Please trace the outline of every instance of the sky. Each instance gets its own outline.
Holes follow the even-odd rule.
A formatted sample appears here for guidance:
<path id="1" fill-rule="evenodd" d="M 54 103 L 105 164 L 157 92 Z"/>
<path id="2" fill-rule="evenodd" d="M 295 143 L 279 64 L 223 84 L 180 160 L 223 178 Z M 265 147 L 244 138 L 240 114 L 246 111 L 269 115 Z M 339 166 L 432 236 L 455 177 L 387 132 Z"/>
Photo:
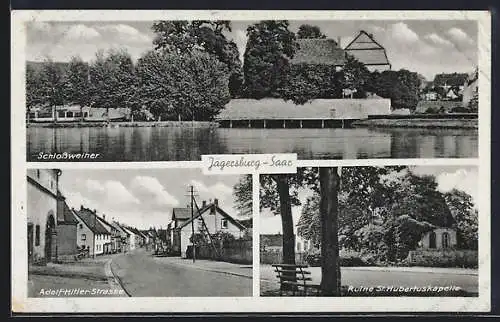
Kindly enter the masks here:
<path id="1" fill-rule="evenodd" d="M 478 168 L 474 166 L 465 167 L 455 166 L 411 166 L 410 168 L 413 173 L 417 175 L 432 175 L 436 177 L 436 181 L 438 184 L 437 190 L 444 193 L 450 191 L 455 188 L 465 192 L 472 196 L 474 202 L 478 201 L 478 186 L 479 182 L 478 175 Z M 281 217 L 272 213 L 267 209 L 263 209 L 260 214 L 260 234 L 278 234 L 282 232 L 281 225 Z M 294 224 L 294 229 L 296 234 L 296 226 L 301 214 L 302 206 L 296 206 L 292 208 L 292 213 Z M 299 198 L 303 203 L 311 193 L 309 190 L 301 190 L 299 193 Z"/>
<path id="2" fill-rule="evenodd" d="M 297 21 L 290 21 L 290 30 L 296 32 L 299 26 L 305 23 L 319 26 L 328 37 L 336 40 L 340 39 L 340 43 L 343 48 L 362 30 L 372 33 L 376 41 L 385 47 L 390 62 L 395 71 L 403 68 L 420 73 L 429 80 L 433 79 L 435 74 L 458 72 L 470 73 L 477 64 L 477 25 L 476 21 L 460 20 L 363 20 Z M 101 49 L 106 51 L 112 48 L 123 48 L 128 50 L 132 57 L 136 59 L 152 48 L 153 33 L 151 29 L 152 22 L 145 21 L 87 22 L 27 22 L 27 45 L 26 60 L 41 61 L 48 56 L 57 61 L 68 61 L 73 56 L 78 55 L 85 61 L 92 60 L 97 50 Z M 226 36 L 236 42 L 242 57 L 247 40 L 246 28 L 256 21 L 232 21 L 232 31 Z"/>
<path id="3" fill-rule="evenodd" d="M 66 198 L 68 205 L 78 210 L 82 204 L 85 208 L 95 209 L 100 217 L 103 213 L 107 220 L 115 220 L 140 229 L 146 229 L 152 226 L 166 228 L 171 218 L 173 207 L 186 207 L 189 202 L 189 185 L 193 185 L 199 207 L 203 200 L 210 201 L 217 197 L 220 207 L 235 218 L 242 219 L 234 208 L 233 187 L 240 179 L 240 175 L 203 175 L 200 169 L 105 169 L 64 169 L 60 178 L 60 190 Z"/>

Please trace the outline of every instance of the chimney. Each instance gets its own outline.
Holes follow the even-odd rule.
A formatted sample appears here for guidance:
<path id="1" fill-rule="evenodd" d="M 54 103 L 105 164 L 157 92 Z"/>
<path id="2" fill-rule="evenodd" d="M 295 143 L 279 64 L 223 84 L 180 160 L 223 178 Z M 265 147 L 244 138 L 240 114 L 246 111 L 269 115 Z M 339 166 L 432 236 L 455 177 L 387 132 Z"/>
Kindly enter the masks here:
<path id="1" fill-rule="evenodd" d="M 337 45 L 340 49 L 341 47 L 341 39 L 340 35 L 337 39 Z"/>
<path id="2" fill-rule="evenodd" d="M 105 215 L 103 213 L 102 217 L 104 221 L 105 219 Z"/>
<path id="3" fill-rule="evenodd" d="M 206 200 L 203 200 L 202 203 L 202 207 L 205 207 L 206 205 Z"/>
<path id="4" fill-rule="evenodd" d="M 97 214 L 96 209 L 94 209 L 93 212 L 95 214 Z"/>
<path id="5" fill-rule="evenodd" d="M 218 200 L 216 197 L 214 200 L 214 205 L 217 206 L 218 206 Z"/>
<path id="6" fill-rule="evenodd" d="M 84 209 L 83 205 L 81 205 L 80 210 L 82 211 Z"/>

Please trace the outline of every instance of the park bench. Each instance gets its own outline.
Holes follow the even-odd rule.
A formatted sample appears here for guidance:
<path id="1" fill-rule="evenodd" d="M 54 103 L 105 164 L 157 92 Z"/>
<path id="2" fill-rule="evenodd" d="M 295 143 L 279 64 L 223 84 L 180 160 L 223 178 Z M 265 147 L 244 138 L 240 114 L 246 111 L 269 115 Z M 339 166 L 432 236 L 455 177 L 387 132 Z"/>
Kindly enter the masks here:
<path id="1" fill-rule="evenodd" d="M 307 291 L 311 289 L 315 290 L 315 294 L 319 296 L 320 292 L 320 285 L 311 283 L 312 279 L 310 276 L 312 272 L 304 270 L 309 265 L 293 264 L 271 264 L 274 268 L 280 283 L 280 295 L 281 297 L 284 291 L 291 291 L 294 296 L 297 294 L 307 295 Z"/>

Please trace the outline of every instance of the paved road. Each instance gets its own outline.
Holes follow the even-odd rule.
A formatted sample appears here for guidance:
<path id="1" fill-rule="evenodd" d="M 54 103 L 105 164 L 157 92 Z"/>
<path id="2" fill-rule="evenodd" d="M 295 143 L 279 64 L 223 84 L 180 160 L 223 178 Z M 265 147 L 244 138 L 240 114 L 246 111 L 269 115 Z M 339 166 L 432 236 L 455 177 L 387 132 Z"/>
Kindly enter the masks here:
<path id="1" fill-rule="evenodd" d="M 180 263 L 179 258 L 170 258 L 166 257 L 158 258 L 143 250 L 133 252 L 114 257 L 111 267 L 113 272 L 119 279 L 122 285 L 131 296 L 164 297 L 173 297 L 194 296 L 198 297 L 209 296 L 219 297 L 228 296 L 252 296 L 252 279 L 244 276 L 239 276 L 222 272 L 209 271 L 199 267 L 189 265 L 189 259 Z"/>
<path id="2" fill-rule="evenodd" d="M 417 269 L 408 268 L 404 271 L 398 270 L 370 270 L 362 268 L 350 267 L 342 267 L 342 285 L 358 287 L 397 286 L 411 287 L 416 286 L 420 287 L 427 286 L 444 286 L 457 286 L 469 292 L 478 293 L 478 277 L 476 274 L 464 273 L 460 273 L 452 269 L 437 269 L 433 272 L 423 271 Z M 263 292 L 279 288 L 276 277 L 275 278 L 270 265 L 260 265 L 261 277 L 261 292 Z M 320 284 L 321 279 L 321 269 L 318 267 L 310 267 L 312 282 Z"/>

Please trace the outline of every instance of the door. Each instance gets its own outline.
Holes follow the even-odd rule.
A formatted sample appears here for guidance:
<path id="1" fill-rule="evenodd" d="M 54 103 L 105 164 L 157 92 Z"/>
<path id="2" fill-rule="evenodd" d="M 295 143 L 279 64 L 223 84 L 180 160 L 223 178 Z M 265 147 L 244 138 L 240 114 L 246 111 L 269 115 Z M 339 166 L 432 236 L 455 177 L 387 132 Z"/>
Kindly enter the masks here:
<path id="1" fill-rule="evenodd" d="M 28 253 L 28 263 L 31 264 L 33 260 L 34 239 L 33 232 L 33 224 L 28 224 L 27 229 L 27 233 L 28 249 L 27 247 Z"/>

